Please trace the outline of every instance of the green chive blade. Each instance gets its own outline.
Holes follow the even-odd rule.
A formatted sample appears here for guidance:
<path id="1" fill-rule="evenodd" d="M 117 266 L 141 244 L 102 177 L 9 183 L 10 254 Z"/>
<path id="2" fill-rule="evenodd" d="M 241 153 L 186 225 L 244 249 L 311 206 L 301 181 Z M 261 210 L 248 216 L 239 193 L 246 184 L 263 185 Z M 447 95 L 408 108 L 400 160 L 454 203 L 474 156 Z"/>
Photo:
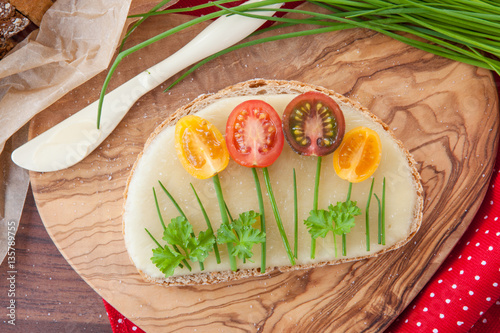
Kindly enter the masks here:
<path id="1" fill-rule="evenodd" d="M 293 170 L 293 177 L 294 197 L 294 257 L 298 259 L 298 198 L 297 191 L 296 172 L 294 167 Z"/>
<path id="2" fill-rule="evenodd" d="M 183 211 L 176 201 L 170 193 L 162 183 L 161 181 L 158 181 L 162 189 L 169 198 L 181 216 L 182 216 L 187 219 L 187 218 Z"/>
<path id="3" fill-rule="evenodd" d="M 229 224 L 226 206 L 223 196 L 220 180 L 217 173 L 212 178 L 218 201 L 222 222 L 222 223 Z M 236 259 L 234 255 L 232 255 L 233 251 L 233 243 L 227 243 L 228 257 L 229 257 L 230 265 L 232 271 L 236 271 L 237 269 Z"/>
<path id="4" fill-rule="evenodd" d="M 382 215 L 381 202 L 377 194 L 374 194 L 378 204 L 378 233 L 377 231 L 378 239 L 378 244 L 382 244 Z"/>
<path id="5" fill-rule="evenodd" d="M 381 219 L 382 235 L 381 234 L 382 245 L 386 245 L 385 234 L 386 234 L 385 229 L 385 208 L 386 188 L 386 181 L 385 176 L 383 180 L 382 199 L 382 204 L 381 202 L 382 207 L 382 211 L 381 215 L 382 215 Z"/>
<path id="6" fill-rule="evenodd" d="M 370 251 L 370 231 L 369 216 L 369 212 L 372 194 L 373 194 L 374 180 L 375 180 L 373 177 L 372 181 L 367 201 L 365 215 L 366 243 L 366 251 Z"/>
<path id="7" fill-rule="evenodd" d="M 159 205 L 155 189 L 153 186 L 153 192 L 154 196 L 155 204 L 160 221 L 164 230 L 166 229 L 166 226 L 163 219 Z"/>
<path id="8" fill-rule="evenodd" d="M 208 230 L 212 233 L 212 236 L 214 233 L 210 220 L 202 203 L 197 193 L 197 192 L 192 184 L 190 184 L 191 187 L 194 193 L 201 210 L 207 225 Z M 215 241 L 213 247 L 216 259 L 217 264 L 221 263 L 220 255 L 217 243 Z"/>
<path id="9" fill-rule="evenodd" d="M 258 175 L 256 168 L 252 168 L 252 173 L 254 178 L 256 189 L 259 206 L 260 216 L 261 227 L 261 231 L 266 232 L 265 215 L 263 199 L 262 192 Z M 261 273 L 265 273 L 266 267 L 266 241 L 261 243 Z"/>
<path id="10" fill-rule="evenodd" d="M 347 243 L 346 239 L 346 235 L 344 232 L 342 235 L 342 254 L 343 256 L 347 256 L 347 247 L 346 243 Z"/>
<path id="11" fill-rule="evenodd" d="M 288 257 L 291 264 L 295 266 L 295 259 L 289 244 L 278 209 L 274 195 L 272 189 L 269 175 L 267 167 L 262 168 L 267 189 L 275 218 L 280 234 L 284 246 Z"/>

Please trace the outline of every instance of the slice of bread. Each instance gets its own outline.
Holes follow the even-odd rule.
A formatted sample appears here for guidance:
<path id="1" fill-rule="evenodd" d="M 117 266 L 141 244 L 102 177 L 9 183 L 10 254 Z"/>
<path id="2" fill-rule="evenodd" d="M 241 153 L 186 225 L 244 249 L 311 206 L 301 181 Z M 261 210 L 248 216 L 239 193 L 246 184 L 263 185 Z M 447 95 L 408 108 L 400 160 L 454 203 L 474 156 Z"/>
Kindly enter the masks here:
<path id="1" fill-rule="evenodd" d="M 214 231 L 220 227 L 221 219 L 212 181 L 195 179 L 184 170 L 175 153 L 173 131 L 176 121 L 183 116 L 195 113 L 211 122 L 224 134 L 228 115 L 236 105 L 247 99 L 262 99 L 273 106 L 280 116 L 288 102 L 298 94 L 313 90 L 329 95 L 340 105 L 345 117 L 347 131 L 360 125 L 369 127 L 378 132 L 382 142 L 382 159 L 379 167 L 373 176 L 375 180 L 374 192 L 381 198 L 382 180 L 386 177 L 386 245 L 377 244 L 377 224 L 378 206 L 373 198 L 370 207 L 370 251 L 366 251 L 365 209 L 372 178 L 353 185 L 351 199 L 357 202 L 363 214 L 356 217 L 356 225 L 347 236 L 347 256 L 341 256 L 339 236 L 336 241 L 339 255 L 335 258 L 334 241 L 331 233 L 325 238 L 317 238 L 316 259 L 310 259 L 310 236 L 303 222 L 312 208 L 316 158 L 297 155 L 286 144 L 278 160 L 268 168 L 274 192 L 287 235 L 292 247 L 294 241 L 292 169 L 296 168 L 299 198 L 299 229 L 297 265 L 291 267 L 281 241 L 268 198 L 264 196 L 265 206 L 267 241 L 267 273 L 276 269 L 282 271 L 305 269 L 374 257 L 400 247 L 409 241 L 420 227 L 423 208 L 423 191 L 416 163 L 410 153 L 382 121 L 356 102 L 325 88 L 299 82 L 256 79 L 231 86 L 214 94 L 201 96 L 178 110 L 162 123 L 150 136 L 132 169 L 124 194 L 123 232 L 129 256 L 143 278 L 147 281 L 167 285 L 209 284 L 262 275 L 260 271 L 260 245 L 253 247 L 253 262 L 238 262 L 238 270 L 234 272 L 230 270 L 225 246 L 220 246 L 222 263 L 217 265 L 213 253 L 205 260 L 205 271 L 200 271 L 196 263 L 192 263 L 193 271 L 178 267 L 172 277 L 166 277 L 151 261 L 152 249 L 158 247 L 145 231 L 146 227 L 163 246 L 163 230 L 156 209 L 152 188 L 155 187 L 165 224 L 179 215 L 158 184 L 159 180 L 169 190 L 186 214 L 196 234 L 207 228 L 201 212 L 189 184 L 194 185 L 209 215 Z M 228 167 L 219 175 L 229 210 L 233 216 L 248 210 L 259 210 L 252 171 L 231 161 Z M 333 169 L 332 154 L 323 158 L 319 199 L 319 209 L 325 209 L 330 205 L 345 200 L 349 184 L 337 176 Z M 262 175 L 260 174 L 262 191 L 266 193 Z"/>

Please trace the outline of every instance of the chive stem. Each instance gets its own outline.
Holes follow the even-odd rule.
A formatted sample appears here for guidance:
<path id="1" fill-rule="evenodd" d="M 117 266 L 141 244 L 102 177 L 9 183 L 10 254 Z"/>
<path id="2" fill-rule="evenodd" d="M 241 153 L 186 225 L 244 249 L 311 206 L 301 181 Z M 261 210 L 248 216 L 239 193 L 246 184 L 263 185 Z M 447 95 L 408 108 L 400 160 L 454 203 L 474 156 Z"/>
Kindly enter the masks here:
<path id="1" fill-rule="evenodd" d="M 382 204 L 381 202 L 382 208 L 382 215 L 381 219 L 382 231 L 382 245 L 386 245 L 386 241 L 385 236 L 386 236 L 385 227 L 385 208 L 386 188 L 386 181 L 385 176 L 383 180 L 382 199 Z"/>
<path id="2" fill-rule="evenodd" d="M 293 177 L 294 197 L 294 257 L 298 259 L 298 199 L 297 192 L 296 173 L 295 168 L 293 168 Z"/>
<path id="3" fill-rule="evenodd" d="M 181 216 L 188 220 L 187 217 L 176 201 L 170 193 L 166 188 L 161 182 L 162 181 L 158 181 L 160 185 L 163 190 L 167 195 Z M 203 262 L 199 262 L 199 266 L 202 271 L 204 270 L 204 266 Z M 191 234 L 192 237 L 195 237 L 195 235 L 193 231 Z"/>
<path id="4" fill-rule="evenodd" d="M 378 204 L 378 233 L 377 231 L 378 237 L 378 244 L 382 244 L 382 217 L 381 202 L 377 194 L 374 194 Z"/>
<path id="5" fill-rule="evenodd" d="M 274 195 L 272 189 L 269 174 L 266 166 L 262 168 L 262 169 L 267 190 L 277 225 L 288 257 L 291 264 L 295 266 L 295 259 L 294 257 L 288 241 L 278 209 Z"/>
<path id="6" fill-rule="evenodd" d="M 162 183 L 161 181 L 158 181 L 162 189 L 169 198 L 181 216 L 187 219 L 186 215 L 185 214 L 176 201 L 170 193 Z"/>
<path id="7" fill-rule="evenodd" d="M 230 213 L 229 209 L 227 205 L 227 203 L 224 199 L 224 205 L 229 218 L 230 223 L 232 223 L 234 220 L 231 213 Z"/>
<path id="8" fill-rule="evenodd" d="M 122 52 L 125 43 L 129 37 L 137 27 L 143 23 L 147 18 L 147 16 L 143 17 L 141 17 L 141 19 L 134 23 L 131 28 L 127 31 L 126 35 L 123 38 L 120 45 L 118 52 Z M 170 1 L 171 0 L 162 0 L 162 1 L 152 8 L 147 14 L 149 14 L 155 12 L 164 5 Z"/>
<path id="9" fill-rule="evenodd" d="M 345 256 L 347 255 L 346 242 L 346 235 L 344 232 L 342 235 L 342 255 Z"/>
<path id="10" fill-rule="evenodd" d="M 208 229 L 212 234 L 215 237 L 213 229 L 210 220 L 202 203 L 193 185 L 190 182 L 190 185 L 194 193 L 201 210 L 207 225 Z M 217 264 L 221 263 L 220 255 L 217 243 L 215 241 L 213 247 L 216 259 Z"/>
<path id="11" fill-rule="evenodd" d="M 266 227 L 265 220 L 265 215 L 263 199 L 262 192 L 258 175 L 257 171 L 255 167 L 251 168 L 255 183 L 257 196 L 259 205 L 260 217 L 261 231 L 266 233 L 266 238 L 267 239 Z M 261 273 L 265 273 L 266 267 L 266 239 L 261 245 Z"/>
<path id="12" fill-rule="evenodd" d="M 163 247 L 155 238 L 146 227 L 145 230 L 153 241 L 157 244 L 158 247 L 163 248 Z"/>
<path id="13" fill-rule="evenodd" d="M 318 210 L 318 199 L 319 191 L 320 177 L 321 169 L 322 157 L 318 156 L 316 169 L 315 184 L 313 202 L 313 210 L 316 211 Z M 311 259 L 315 259 L 316 245 L 316 239 L 312 237 L 311 238 Z"/>
<path id="14" fill-rule="evenodd" d="M 345 256 L 347 255 L 347 247 L 346 242 L 347 242 L 346 238 L 346 234 L 344 233 L 342 233 L 342 255 Z M 349 182 L 349 186 L 348 190 L 347 197 L 346 201 L 350 201 L 352 189 L 352 182 Z"/>
<path id="15" fill-rule="evenodd" d="M 366 251 L 370 251 L 370 235 L 369 216 L 369 211 L 374 184 L 374 178 L 372 178 L 372 181 L 369 194 L 368 196 L 365 214 L 365 218 L 366 238 Z"/>
<path id="16" fill-rule="evenodd" d="M 349 186 L 347 196 L 346 201 L 350 201 L 352 189 L 352 182 L 349 182 Z"/>
<path id="17" fill-rule="evenodd" d="M 221 217 L 222 223 L 229 225 L 229 223 L 226 206 L 224 200 L 220 180 L 217 173 L 212 178 L 217 197 L 220 210 Z M 233 253 L 233 243 L 227 243 L 228 255 L 232 272 L 237 270 L 236 259 Z"/>
<path id="18" fill-rule="evenodd" d="M 158 215 L 161 223 L 164 230 L 166 230 L 166 227 L 162 216 L 160 210 L 159 205 L 154 187 L 153 188 L 153 192 Z M 164 248 L 159 243 L 145 227 L 146 231 L 153 240 L 159 247 Z M 191 271 L 191 267 L 186 260 L 187 259 L 183 259 L 183 261 L 187 268 Z M 174 245 L 174 249 L 179 253 L 180 253 L 179 249 Z M 181 266 L 182 268 L 182 265 L 178 265 Z"/>
<path id="19" fill-rule="evenodd" d="M 156 193 L 154 186 L 153 188 L 153 192 L 154 196 L 155 204 L 157 210 L 158 216 L 162 225 L 163 229 L 166 230 L 166 226 L 163 219 L 160 209 Z"/>
<path id="20" fill-rule="evenodd" d="M 334 232 L 333 237 L 334 242 L 335 258 L 339 257 L 338 256 L 337 247 L 336 235 Z"/>

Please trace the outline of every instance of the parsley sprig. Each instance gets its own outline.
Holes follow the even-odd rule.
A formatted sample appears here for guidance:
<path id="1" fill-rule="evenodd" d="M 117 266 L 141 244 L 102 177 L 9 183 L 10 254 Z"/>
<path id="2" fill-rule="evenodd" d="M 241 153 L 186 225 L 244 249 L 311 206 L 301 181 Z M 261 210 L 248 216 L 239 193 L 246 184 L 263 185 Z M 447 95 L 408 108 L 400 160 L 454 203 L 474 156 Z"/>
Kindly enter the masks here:
<path id="1" fill-rule="evenodd" d="M 240 214 L 238 218 L 229 223 L 222 223 L 217 233 L 217 242 L 220 244 L 232 244 L 231 255 L 237 257 L 245 262 L 247 260 L 253 262 L 251 259 L 253 255 L 252 248 L 254 245 L 263 243 L 266 239 L 266 232 L 254 227 L 261 215 L 252 210 Z"/>
<path id="2" fill-rule="evenodd" d="M 310 211 L 310 215 L 304 222 L 311 236 L 314 240 L 320 237 L 325 238 L 328 233 L 332 232 L 334 237 L 335 257 L 337 257 L 336 235 L 342 235 L 342 253 L 345 257 L 347 253 L 346 246 L 346 236 L 355 224 L 355 217 L 361 214 L 361 210 L 357 206 L 357 202 L 349 200 L 352 186 L 350 183 L 349 188 L 348 196 L 345 202 L 337 202 L 336 206 L 331 203 L 327 210 L 321 209 L 314 209 Z"/>
<path id="3" fill-rule="evenodd" d="M 163 238 L 168 244 L 164 246 L 160 246 L 153 250 L 153 257 L 151 257 L 152 262 L 168 277 L 173 275 L 176 268 L 185 260 L 189 260 L 195 262 L 203 262 L 208 256 L 210 251 L 212 251 L 215 240 L 213 233 L 209 230 L 200 232 L 198 236 L 194 236 L 193 227 L 184 216 L 178 216 L 170 222 L 164 231 Z M 182 250 L 182 251 L 175 250 L 175 245 Z"/>

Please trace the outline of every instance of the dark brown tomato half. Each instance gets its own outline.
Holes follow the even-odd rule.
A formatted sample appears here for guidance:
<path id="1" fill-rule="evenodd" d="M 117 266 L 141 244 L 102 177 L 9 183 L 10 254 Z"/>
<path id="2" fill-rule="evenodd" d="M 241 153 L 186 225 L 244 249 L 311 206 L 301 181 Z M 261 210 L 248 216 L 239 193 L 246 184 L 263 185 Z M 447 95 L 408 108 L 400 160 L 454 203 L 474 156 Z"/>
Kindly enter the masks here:
<path id="1" fill-rule="evenodd" d="M 281 119 L 273 107 L 264 101 L 258 100 L 248 100 L 236 106 L 229 116 L 226 127 L 226 142 L 230 156 L 239 164 L 248 167 L 266 167 L 272 164 L 278 158 L 282 151 L 284 143 L 284 138 L 281 128 Z"/>
<path id="2" fill-rule="evenodd" d="M 302 94 L 294 98 L 287 106 L 284 112 L 282 125 L 286 140 L 293 150 L 300 155 L 313 156 L 324 156 L 333 152 L 340 144 L 344 135 L 345 129 L 345 122 L 343 113 L 337 103 L 330 97 L 322 93 L 311 91 Z"/>

